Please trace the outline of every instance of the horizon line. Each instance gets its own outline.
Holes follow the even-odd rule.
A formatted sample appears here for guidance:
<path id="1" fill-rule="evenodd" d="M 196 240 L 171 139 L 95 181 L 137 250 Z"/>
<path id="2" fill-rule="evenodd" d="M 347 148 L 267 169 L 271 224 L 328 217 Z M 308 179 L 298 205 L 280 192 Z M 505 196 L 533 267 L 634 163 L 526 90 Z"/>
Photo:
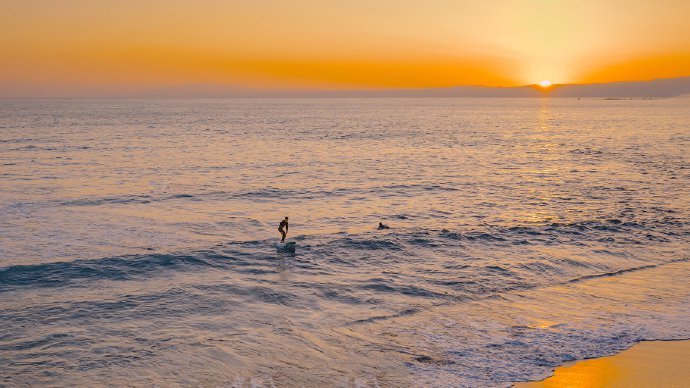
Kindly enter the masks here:
<path id="1" fill-rule="evenodd" d="M 470 84 L 435 87 L 368 88 L 354 89 L 259 89 L 240 87 L 231 84 L 211 83 L 193 83 L 175 84 L 153 87 L 144 90 L 100 95 L 96 92 L 92 95 L 74 96 L 27 96 L 23 97 L 15 96 L 0 97 L 0 100 L 41 99 L 69 99 L 73 100 L 82 99 L 182 99 L 263 98 L 375 98 L 420 98 L 413 96 L 352 96 L 358 93 L 385 93 L 408 92 L 439 91 L 467 88 L 507 90 L 530 89 L 541 93 L 546 97 L 556 90 L 566 87 L 581 87 L 585 86 L 648 83 L 671 80 L 690 79 L 690 74 L 686 76 L 604 82 L 582 83 L 555 83 L 543 88 L 539 83 L 526 84 L 513 86 L 494 86 Z M 440 96 L 436 98 L 544 98 L 537 96 L 514 96 L 510 97 L 492 96 L 475 97 L 469 96 Z M 212 91 L 198 91 L 182 90 L 187 87 L 205 87 L 220 88 Z M 180 94 L 194 94 L 186 96 L 155 96 L 156 93 L 175 93 L 175 89 L 179 89 Z M 247 95 L 225 96 L 212 95 L 220 93 L 247 93 Z M 557 98 L 578 97 L 572 96 L 561 97 L 553 96 Z M 584 98 L 607 98 L 605 97 L 588 97 Z M 643 96 L 630 96 L 641 98 Z"/>

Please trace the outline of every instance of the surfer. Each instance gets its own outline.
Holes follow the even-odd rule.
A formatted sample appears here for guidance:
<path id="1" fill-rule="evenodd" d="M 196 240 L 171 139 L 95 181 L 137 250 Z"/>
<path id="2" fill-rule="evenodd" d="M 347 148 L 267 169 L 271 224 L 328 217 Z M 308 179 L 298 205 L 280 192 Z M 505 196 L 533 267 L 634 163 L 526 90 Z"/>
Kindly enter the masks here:
<path id="1" fill-rule="evenodd" d="M 288 221 L 288 217 L 286 216 L 284 220 L 281 221 L 279 225 L 278 230 L 282 235 L 281 243 L 282 242 L 284 242 L 285 238 L 289 228 Z M 282 229 L 285 228 L 284 230 Z"/>
<path id="2" fill-rule="evenodd" d="M 389 229 L 390 227 L 386 225 L 381 222 L 379 222 L 378 230 L 380 230 Z"/>

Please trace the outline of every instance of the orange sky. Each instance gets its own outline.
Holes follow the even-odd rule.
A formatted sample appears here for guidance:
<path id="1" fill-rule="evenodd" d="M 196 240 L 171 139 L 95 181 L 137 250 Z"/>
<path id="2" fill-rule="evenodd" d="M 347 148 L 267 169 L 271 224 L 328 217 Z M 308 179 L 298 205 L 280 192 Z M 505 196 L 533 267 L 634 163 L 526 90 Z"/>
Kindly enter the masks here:
<path id="1" fill-rule="evenodd" d="M 494 0 L 490 1 L 438 0 L 358 0 L 342 1 L 316 0 L 138 0 L 0 0 L 0 97 L 125 93 L 184 84 L 215 84 L 257 89 L 351 89 L 452 86 L 461 85 L 516 86 L 548 79 L 556 83 L 588 83 L 690 76 L 690 0 Z"/>

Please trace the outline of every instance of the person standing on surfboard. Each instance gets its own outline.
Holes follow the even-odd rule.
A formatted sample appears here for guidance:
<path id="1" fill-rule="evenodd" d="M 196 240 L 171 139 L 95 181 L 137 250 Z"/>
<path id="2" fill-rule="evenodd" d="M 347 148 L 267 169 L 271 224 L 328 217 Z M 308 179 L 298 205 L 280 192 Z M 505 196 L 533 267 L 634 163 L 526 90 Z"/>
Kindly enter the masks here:
<path id="1" fill-rule="evenodd" d="M 285 238 L 289 228 L 288 221 L 288 217 L 286 216 L 284 220 L 281 221 L 279 225 L 278 230 L 282 235 L 281 243 L 282 242 L 284 242 Z M 285 228 L 285 230 L 282 229 Z"/>

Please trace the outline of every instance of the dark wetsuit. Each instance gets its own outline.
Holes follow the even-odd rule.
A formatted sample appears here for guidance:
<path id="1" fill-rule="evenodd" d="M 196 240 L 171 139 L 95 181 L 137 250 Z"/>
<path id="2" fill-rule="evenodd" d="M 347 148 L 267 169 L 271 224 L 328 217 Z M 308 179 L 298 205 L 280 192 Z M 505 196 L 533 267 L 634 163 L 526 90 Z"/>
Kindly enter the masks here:
<path id="1" fill-rule="evenodd" d="M 278 226 L 278 230 L 282 235 L 281 243 L 282 242 L 284 242 L 284 240 L 288 231 L 289 228 L 288 221 L 284 220 L 282 222 L 281 220 L 279 227 Z M 282 229 L 285 228 L 285 230 Z"/>

